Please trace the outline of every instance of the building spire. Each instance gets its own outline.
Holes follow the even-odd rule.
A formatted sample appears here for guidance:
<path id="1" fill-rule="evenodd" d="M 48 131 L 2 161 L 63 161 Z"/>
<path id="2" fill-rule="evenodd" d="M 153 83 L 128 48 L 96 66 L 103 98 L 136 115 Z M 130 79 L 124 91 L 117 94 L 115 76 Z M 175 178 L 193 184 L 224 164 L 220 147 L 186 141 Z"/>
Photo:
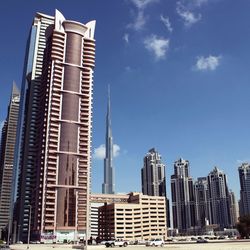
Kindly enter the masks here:
<path id="1" fill-rule="evenodd" d="M 113 142 L 111 126 L 111 112 L 110 89 L 110 85 L 108 85 L 108 101 L 107 106 L 106 125 L 106 146 L 105 144 L 106 152 L 104 162 L 104 182 L 102 186 L 102 192 L 105 194 L 113 194 L 114 192 L 114 176 L 113 157 Z"/>
<path id="2" fill-rule="evenodd" d="M 112 137 L 111 124 L 111 107 L 110 92 L 110 85 L 108 85 L 108 99 L 107 110 L 106 125 L 106 141 L 107 139 L 107 138 Z M 106 147 L 107 145 L 107 140 L 106 142 Z M 106 152 L 106 157 L 107 155 L 107 150 Z"/>

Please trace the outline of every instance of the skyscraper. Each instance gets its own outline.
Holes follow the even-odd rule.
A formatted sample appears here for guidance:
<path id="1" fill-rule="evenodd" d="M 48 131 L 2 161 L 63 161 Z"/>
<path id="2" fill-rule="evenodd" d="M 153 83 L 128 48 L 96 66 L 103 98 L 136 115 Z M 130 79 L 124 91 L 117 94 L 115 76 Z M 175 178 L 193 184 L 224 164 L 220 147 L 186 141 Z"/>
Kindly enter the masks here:
<path id="1" fill-rule="evenodd" d="M 111 119 L 110 94 L 110 90 L 108 90 L 108 103 L 107 107 L 106 124 L 106 141 L 105 146 L 106 150 L 104 162 L 104 182 L 102 185 L 102 193 L 105 194 L 114 194 L 115 192 L 114 174 L 113 157 L 113 140 L 111 126 Z"/>
<path id="2" fill-rule="evenodd" d="M 165 170 L 165 166 L 162 162 L 161 159 L 161 155 L 154 149 L 156 148 L 151 148 L 144 158 L 144 162 L 143 167 L 141 170 L 142 192 L 142 193 L 146 195 L 157 196 L 166 196 L 166 183 Z"/>
<path id="3" fill-rule="evenodd" d="M 249 215 L 250 215 L 250 164 L 248 163 L 242 163 L 242 165 L 238 168 L 240 183 L 240 203 L 239 201 L 240 209 L 240 216 Z"/>
<path id="4" fill-rule="evenodd" d="M 238 207 L 238 203 L 235 196 L 234 192 L 231 189 L 229 192 L 229 203 L 230 213 L 231 223 L 232 227 L 235 227 L 238 221 L 239 214 L 238 211 L 239 211 Z"/>
<path id="5" fill-rule="evenodd" d="M 193 180 L 189 173 L 189 161 L 182 159 L 180 159 L 174 162 L 174 173 L 171 177 L 172 204 L 173 218 L 173 224 L 174 228 L 178 229 L 180 234 L 185 234 L 192 233 L 196 225 L 195 210 L 195 202 L 194 193 Z"/>
<path id="6" fill-rule="evenodd" d="M 210 216 L 209 220 L 210 224 L 217 224 L 220 229 L 228 228 L 232 226 L 230 212 L 229 194 L 226 175 L 220 170 L 216 167 L 214 167 L 214 168 L 209 174 L 207 178 L 208 180 L 209 197 L 208 200 L 210 208 Z"/>
<path id="7" fill-rule="evenodd" d="M 169 201 L 167 197 L 166 188 L 166 182 L 165 165 L 162 163 L 161 156 L 155 149 L 156 148 L 151 148 L 148 152 L 144 158 L 143 162 L 143 166 L 141 170 L 141 174 L 142 192 L 144 195 L 157 196 L 162 196 L 166 197 L 166 212 L 167 220 L 166 218 L 167 226 L 168 227 L 170 227 L 170 220 Z"/>
<path id="8" fill-rule="evenodd" d="M 13 183 L 13 174 L 14 156 L 14 152 L 16 140 L 16 135 L 18 115 L 19 108 L 20 94 L 17 86 L 13 83 L 11 96 L 9 105 L 8 110 L 7 118 L 2 130 L 1 149 L 0 156 L 1 154 L 0 165 L 0 234 L 2 229 L 6 227 L 9 221 L 11 221 L 12 213 L 11 214 L 13 204 L 12 203 Z"/>
<path id="9" fill-rule="evenodd" d="M 92 98 L 93 70 L 95 62 L 95 41 L 94 37 L 95 21 L 84 24 L 74 21 L 66 20 L 60 12 L 56 10 L 55 16 L 49 16 L 38 12 L 34 19 L 27 44 L 22 87 L 18 137 L 15 160 L 16 170 L 16 176 L 19 180 L 16 195 L 17 201 L 15 209 L 15 216 L 18 221 L 18 240 L 27 241 L 29 214 L 31 210 L 31 224 L 32 238 L 44 240 L 48 237 L 59 238 L 62 234 L 73 239 L 79 234 L 86 233 L 88 226 L 88 200 L 90 184 L 90 168 L 92 117 Z"/>
<path id="10" fill-rule="evenodd" d="M 208 200 L 209 194 L 207 177 L 199 177 L 195 183 L 194 184 L 194 190 L 196 206 L 195 205 L 196 211 L 196 225 L 198 226 L 198 230 L 201 232 L 204 232 L 205 228 L 206 225 L 209 220 L 209 214 L 210 216 Z"/>

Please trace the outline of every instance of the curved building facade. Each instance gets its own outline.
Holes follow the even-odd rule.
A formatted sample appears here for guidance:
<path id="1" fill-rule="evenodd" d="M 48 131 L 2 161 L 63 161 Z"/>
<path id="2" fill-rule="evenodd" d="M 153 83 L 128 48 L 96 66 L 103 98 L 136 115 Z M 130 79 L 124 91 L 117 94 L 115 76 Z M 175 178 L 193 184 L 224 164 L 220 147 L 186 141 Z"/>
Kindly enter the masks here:
<path id="1" fill-rule="evenodd" d="M 24 116 L 21 120 L 25 131 L 19 131 L 19 145 L 26 145 L 29 151 L 32 147 L 36 152 L 29 166 L 24 161 L 30 159 L 27 154 L 19 151 L 19 157 L 17 156 L 16 166 L 19 173 L 19 182 L 17 196 L 17 207 L 21 208 L 17 217 L 19 227 L 18 240 L 26 241 L 27 235 L 27 229 L 25 220 L 31 207 L 31 218 L 32 237 L 44 241 L 48 239 L 56 241 L 64 235 L 66 239 L 76 239 L 81 235 L 86 233 L 88 226 L 88 200 L 90 185 L 92 113 L 92 99 L 93 71 L 95 64 L 95 41 L 94 37 L 95 21 L 84 24 L 74 21 L 66 20 L 57 9 L 54 17 L 37 13 L 32 26 L 33 39 L 28 41 L 28 47 L 32 47 L 33 55 L 31 61 L 32 65 L 29 72 L 25 72 L 25 82 L 28 74 L 30 83 L 22 97 L 23 107 L 27 107 L 29 100 L 36 98 L 39 109 L 32 113 L 27 110 L 19 114 Z M 37 133 L 33 135 L 25 130 L 30 124 L 29 115 L 34 118 L 34 125 Z M 30 172 L 34 173 L 29 177 L 32 191 L 26 189 L 27 176 Z M 37 97 L 31 87 L 33 82 L 37 82 Z M 34 136 L 34 144 L 29 145 L 29 139 Z M 40 64 L 39 70 L 34 66 Z M 24 199 L 28 195 L 28 199 Z"/>

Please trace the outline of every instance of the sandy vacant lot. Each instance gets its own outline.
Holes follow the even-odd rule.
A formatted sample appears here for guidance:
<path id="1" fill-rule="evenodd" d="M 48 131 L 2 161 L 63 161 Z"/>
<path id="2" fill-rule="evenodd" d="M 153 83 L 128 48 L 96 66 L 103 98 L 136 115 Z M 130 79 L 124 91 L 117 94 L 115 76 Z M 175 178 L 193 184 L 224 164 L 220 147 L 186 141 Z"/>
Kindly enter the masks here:
<path id="1" fill-rule="evenodd" d="M 181 244 L 166 244 L 163 248 L 159 247 L 158 246 L 159 249 L 180 250 L 249 250 L 250 248 L 250 241 L 239 241 L 235 242 L 231 242 L 209 243 L 203 243 Z M 72 249 L 72 245 L 38 245 L 33 244 L 28 248 L 31 250 L 42 250 L 63 249 Z M 131 245 L 126 248 L 126 250 L 150 250 L 151 248 L 156 249 L 152 247 L 139 246 L 135 246 Z M 27 249 L 27 245 L 22 244 L 24 245 L 13 245 L 12 244 L 11 249 L 16 250 L 22 250 Z M 99 250 L 110 249 L 112 248 L 107 248 L 104 246 L 88 246 L 88 250 Z M 119 249 L 119 247 L 115 247 L 111 249 L 115 249 Z"/>

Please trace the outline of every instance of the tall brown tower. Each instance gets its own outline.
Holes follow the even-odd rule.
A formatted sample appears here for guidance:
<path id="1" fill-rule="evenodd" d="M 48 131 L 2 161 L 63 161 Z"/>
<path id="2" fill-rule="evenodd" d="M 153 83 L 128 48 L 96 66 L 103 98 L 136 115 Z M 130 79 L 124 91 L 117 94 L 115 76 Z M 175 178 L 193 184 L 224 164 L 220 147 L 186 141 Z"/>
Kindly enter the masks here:
<path id="1" fill-rule="evenodd" d="M 84 24 L 78 22 L 66 20 L 60 12 L 56 10 L 55 17 L 48 16 L 40 13 L 36 14 L 28 43 L 26 76 L 22 85 L 29 90 L 23 93 L 23 108 L 28 110 L 23 112 L 23 124 L 19 127 L 23 127 L 24 131 L 20 131 L 20 144 L 26 149 L 19 148 L 20 156 L 17 165 L 20 175 L 19 188 L 17 194 L 17 205 L 20 209 L 19 218 L 19 239 L 24 241 L 27 237 L 27 219 L 32 206 L 31 220 L 32 238 L 60 240 L 65 237 L 72 240 L 85 233 L 88 226 L 88 200 L 90 184 L 90 176 L 92 116 L 92 81 L 95 58 L 95 42 L 94 37 L 95 21 Z M 33 134 L 27 130 L 32 125 L 37 133 Z M 31 107 L 27 109 L 27 103 L 33 104 L 33 115 Z M 34 136 L 34 146 L 28 143 Z M 27 190 L 27 181 L 30 186 Z M 37 102 L 34 105 L 34 97 Z M 24 197 L 28 193 L 29 197 Z"/>

